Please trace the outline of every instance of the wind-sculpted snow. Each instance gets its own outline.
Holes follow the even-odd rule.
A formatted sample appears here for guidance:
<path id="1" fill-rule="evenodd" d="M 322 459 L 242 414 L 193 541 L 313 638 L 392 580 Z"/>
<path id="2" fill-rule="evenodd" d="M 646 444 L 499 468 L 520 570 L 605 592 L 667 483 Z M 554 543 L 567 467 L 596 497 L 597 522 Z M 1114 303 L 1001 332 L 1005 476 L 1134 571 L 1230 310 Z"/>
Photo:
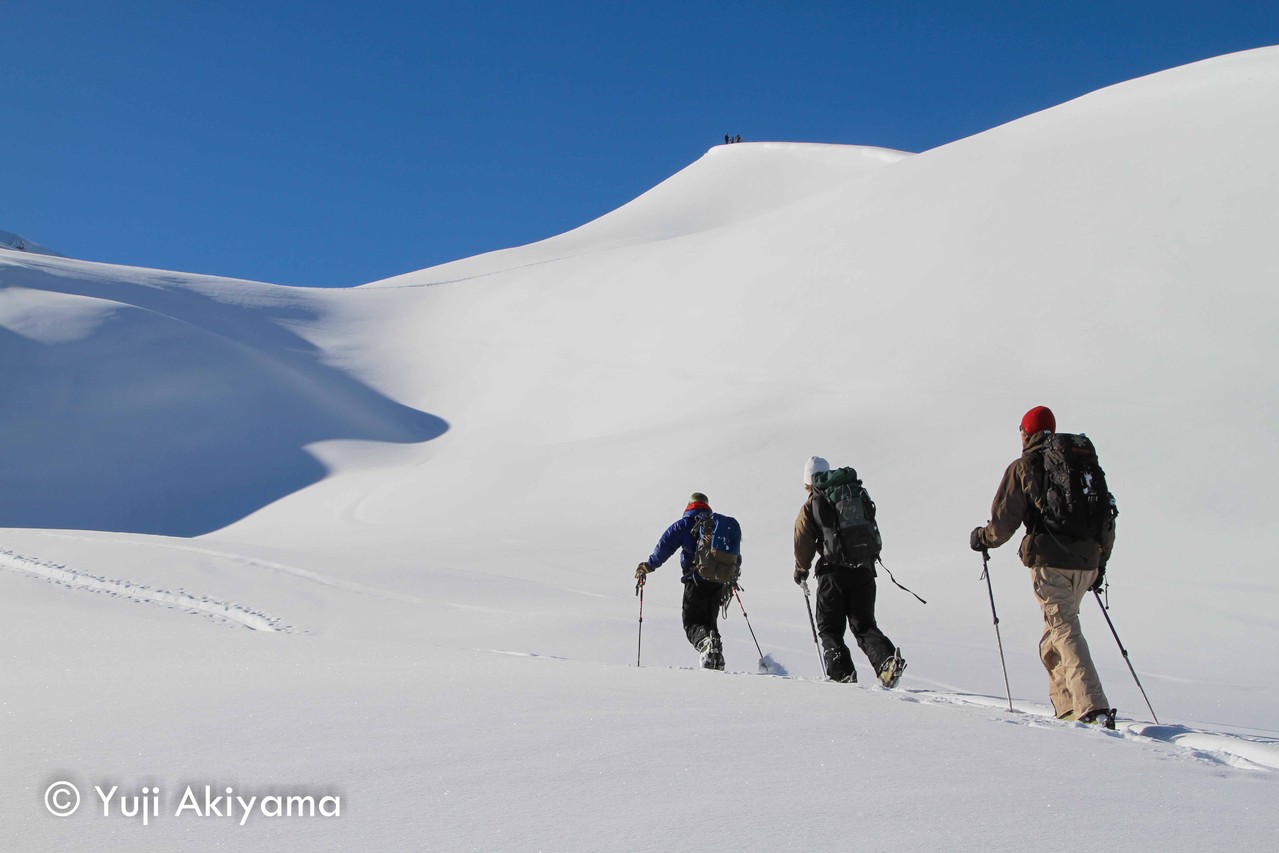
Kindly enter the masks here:
<path id="1" fill-rule="evenodd" d="M 331 471 L 308 451 L 308 445 L 331 439 L 420 443 L 442 435 L 447 425 L 439 418 L 394 402 L 326 361 L 326 356 L 291 328 L 319 319 L 305 292 L 233 283 L 199 285 L 195 277 L 98 267 L 69 261 L 30 262 L 7 256 L 0 260 L 0 375 L 0 433 L 5 437 L 0 455 L 0 526 L 74 528 L 194 536 L 228 525 L 282 497 L 323 479 Z"/>

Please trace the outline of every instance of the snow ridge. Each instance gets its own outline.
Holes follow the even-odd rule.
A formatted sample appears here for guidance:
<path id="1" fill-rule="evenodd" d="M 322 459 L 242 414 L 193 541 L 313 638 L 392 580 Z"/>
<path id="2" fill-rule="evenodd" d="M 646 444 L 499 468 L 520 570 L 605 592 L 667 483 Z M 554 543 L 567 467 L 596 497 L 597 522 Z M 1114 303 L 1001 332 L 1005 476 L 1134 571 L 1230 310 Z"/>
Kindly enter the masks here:
<path id="1" fill-rule="evenodd" d="M 0 230 L 0 249 L 7 249 L 38 254 L 48 255 L 56 257 L 66 257 L 59 253 L 15 233 Z"/>

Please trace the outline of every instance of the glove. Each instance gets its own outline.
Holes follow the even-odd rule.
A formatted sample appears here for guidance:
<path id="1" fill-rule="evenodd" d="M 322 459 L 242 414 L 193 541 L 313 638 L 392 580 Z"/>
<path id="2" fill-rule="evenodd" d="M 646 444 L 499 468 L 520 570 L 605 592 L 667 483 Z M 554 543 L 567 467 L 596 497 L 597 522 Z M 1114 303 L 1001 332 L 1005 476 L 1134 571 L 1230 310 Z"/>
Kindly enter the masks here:
<path id="1" fill-rule="evenodd" d="M 1096 579 L 1089 589 L 1089 591 L 1098 592 L 1102 591 L 1104 583 L 1106 568 L 1103 564 L 1099 567 Z"/>
<path id="2" fill-rule="evenodd" d="M 984 527 L 979 526 L 972 531 L 970 535 L 970 546 L 972 550 L 979 552 L 987 551 L 987 547 L 983 539 L 983 535 Z"/>
<path id="3" fill-rule="evenodd" d="M 810 572 L 807 568 L 797 568 L 794 571 L 793 577 L 796 584 L 801 586 L 808 579 Z"/>
<path id="4" fill-rule="evenodd" d="M 638 564 L 635 575 L 635 579 L 643 580 L 647 574 L 653 571 L 647 562 L 642 562 Z"/>

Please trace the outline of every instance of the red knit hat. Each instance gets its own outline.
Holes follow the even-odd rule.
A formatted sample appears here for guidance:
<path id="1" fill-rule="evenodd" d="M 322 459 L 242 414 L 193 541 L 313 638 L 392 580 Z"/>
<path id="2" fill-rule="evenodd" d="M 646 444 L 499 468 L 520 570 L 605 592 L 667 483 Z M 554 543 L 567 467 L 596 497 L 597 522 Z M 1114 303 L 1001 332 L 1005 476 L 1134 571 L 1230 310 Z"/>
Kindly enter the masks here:
<path id="1" fill-rule="evenodd" d="M 1033 435 L 1043 431 L 1056 432 L 1055 418 L 1051 410 L 1044 406 L 1036 406 L 1028 411 L 1024 416 L 1021 422 L 1021 428 L 1027 435 Z"/>

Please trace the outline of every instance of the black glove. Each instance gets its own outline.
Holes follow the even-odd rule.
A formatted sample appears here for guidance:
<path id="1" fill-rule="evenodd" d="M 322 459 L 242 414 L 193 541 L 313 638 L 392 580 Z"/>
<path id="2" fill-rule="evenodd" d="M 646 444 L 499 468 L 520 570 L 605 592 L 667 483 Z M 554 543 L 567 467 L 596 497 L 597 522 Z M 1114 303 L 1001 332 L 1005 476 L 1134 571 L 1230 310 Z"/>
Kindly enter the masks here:
<path id="1" fill-rule="evenodd" d="M 653 571 L 647 562 L 642 562 L 638 564 L 635 575 L 635 579 L 643 580 L 647 574 Z"/>
<path id="2" fill-rule="evenodd" d="M 983 538 L 984 527 L 979 526 L 972 531 L 970 535 L 970 546 L 973 551 L 984 552 L 987 548 Z"/>
<path id="3" fill-rule="evenodd" d="M 1090 586 L 1089 591 L 1099 592 L 1103 589 L 1106 570 L 1106 567 L 1103 565 L 1098 567 L 1098 573 L 1094 583 Z"/>
<path id="4" fill-rule="evenodd" d="M 793 577 L 796 584 L 799 585 L 803 584 L 808 579 L 810 572 L 807 568 L 797 568 L 794 571 Z"/>

